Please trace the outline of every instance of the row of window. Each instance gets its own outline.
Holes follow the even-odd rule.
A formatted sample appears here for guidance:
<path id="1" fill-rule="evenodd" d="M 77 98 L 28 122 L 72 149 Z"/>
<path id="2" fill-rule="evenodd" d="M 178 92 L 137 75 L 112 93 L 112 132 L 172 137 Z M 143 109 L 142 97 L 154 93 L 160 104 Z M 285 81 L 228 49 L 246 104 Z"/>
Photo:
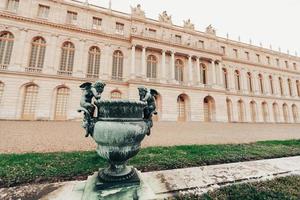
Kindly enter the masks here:
<path id="1" fill-rule="evenodd" d="M 236 59 L 239 59 L 240 57 L 240 51 L 239 53 L 238 49 L 232 49 L 233 52 L 232 52 Z M 265 60 L 268 65 L 272 65 L 273 63 L 273 62 L 270 56 L 266 56 L 265 59 Z M 261 63 L 262 59 L 261 55 L 259 54 L 255 54 L 256 62 Z M 250 53 L 247 51 L 245 51 L 244 54 L 244 58 L 249 61 L 250 59 Z M 286 69 L 289 69 L 290 67 L 290 65 L 288 61 L 286 59 L 284 62 Z M 280 67 L 280 60 L 281 59 L 277 58 L 273 61 L 275 61 L 277 67 Z M 226 48 L 225 46 L 221 46 L 222 52 L 224 54 L 226 54 Z M 297 63 L 293 62 L 293 64 L 292 65 L 294 70 L 297 70 Z"/>
<path id="2" fill-rule="evenodd" d="M 35 84 L 29 84 L 24 88 L 22 112 L 21 118 L 24 119 L 34 119 L 37 105 L 37 100 L 39 91 L 39 87 Z M 57 120 L 63 120 L 67 119 L 68 104 L 70 93 L 70 89 L 64 86 L 62 86 L 57 88 L 56 93 L 55 100 L 54 119 Z M 121 92 L 118 90 L 113 90 L 111 93 L 111 98 L 114 99 L 118 99 L 122 98 Z M 0 105 L 1 103 L 2 98 L 4 91 L 4 83 L 0 81 Z"/>
<path id="3" fill-rule="evenodd" d="M 258 80 L 258 89 L 261 94 L 266 94 L 267 90 L 265 86 L 265 82 L 264 78 L 262 74 L 258 74 L 257 78 Z M 240 73 L 237 69 L 234 72 L 234 79 L 235 87 L 236 91 L 241 91 L 242 89 L 241 82 L 241 78 L 242 78 Z M 254 84 L 253 76 L 251 72 L 247 72 L 246 77 L 243 77 L 247 79 L 247 88 L 250 93 L 254 93 Z M 271 75 L 268 76 L 270 94 L 274 95 L 276 93 L 275 90 L 275 85 L 274 81 L 275 81 Z M 280 77 L 279 76 L 278 81 L 280 95 L 283 96 L 287 95 L 287 94 L 285 94 L 284 82 L 282 78 Z M 228 76 L 228 72 L 226 68 L 222 68 L 223 72 L 224 87 L 229 90 Z M 289 95 L 292 96 L 294 95 L 293 86 L 292 80 L 288 78 L 287 81 L 288 91 L 288 96 Z M 300 97 L 300 84 L 299 80 L 296 80 L 295 84 L 296 84 L 297 95 Z"/>
<path id="4" fill-rule="evenodd" d="M 50 10 L 50 6 L 41 4 L 38 5 L 37 17 L 44 19 L 48 19 L 49 17 Z M 73 25 L 77 25 L 78 15 L 78 13 L 73 11 L 67 11 L 66 16 L 66 23 L 69 24 Z M 7 10 L 8 10 L 15 13 L 18 11 L 20 0 L 8 0 L 7 6 Z M 97 30 L 101 30 L 102 20 L 101 18 L 97 17 L 93 17 L 92 20 L 92 28 Z M 117 34 L 119 34 L 123 35 L 124 33 L 124 24 L 119 22 L 116 22 L 115 29 Z"/>

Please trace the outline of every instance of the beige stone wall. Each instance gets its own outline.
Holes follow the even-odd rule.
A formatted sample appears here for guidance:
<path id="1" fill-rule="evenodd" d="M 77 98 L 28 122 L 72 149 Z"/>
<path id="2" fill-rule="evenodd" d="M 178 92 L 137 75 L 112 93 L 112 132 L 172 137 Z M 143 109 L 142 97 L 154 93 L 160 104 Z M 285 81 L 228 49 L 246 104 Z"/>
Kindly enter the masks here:
<path id="1" fill-rule="evenodd" d="M 7 0 L 0 1 L 0 33 L 9 32 L 15 37 L 9 65 L 0 69 L 0 80 L 4 85 L 0 105 L 0 119 L 22 119 L 22 112 L 24 105 L 25 86 L 33 83 L 38 86 L 38 92 L 34 120 L 54 120 L 57 89 L 61 86 L 69 88 L 70 92 L 68 99 L 66 120 L 80 119 L 81 114 L 77 113 L 81 92 L 78 86 L 85 81 L 94 81 L 95 79 L 87 78 L 88 54 L 89 48 L 93 46 L 100 47 L 101 53 L 99 79 L 108 83 L 102 98 L 110 98 L 111 92 L 117 90 L 121 92 L 123 98 L 138 99 L 137 87 L 141 85 L 156 89 L 160 93 L 161 104 L 159 120 L 166 121 L 178 121 L 178 96 L 183 94 L 185 101 L 186 121 L 202 121 L 209 120 L 223 122 L 228 122 L 228 113 L 226 99 L 230 99 L 232 103 L 232 121 L 241 121 L 239 116 L 243 116 L 243 122 L 251 122 L 251 115 L 250 102 L 254 100 L 257 106 L 256 115 L 256 122 L 264 122 L 263 114 L 267 112 L 266 122 L 275 122 L 273 111 L 273 102 L 278 104 L 278 122 L 284 122 L 283 103 L 288 105 L 288 122 L 300 122 L 299 118 L 300 98 L 295 81 L 300 80 L 300 58 L 271 50 L 221 38 L 208 31 L 202 32 L 139 16 L 134 13 L 127 14 L 73 1 L 35 0 L 21 0 L 16 12 L 11 12 L 7 7 Z M 29 72 L 28 69 L 32 39 L 38 36 L 43 38 L 46 42 L 46 51 L 42 71 Z M 75 47 L 75 57 L 71 76 L 58 75 L 63 42 L 72 42 Z M 123 52 L 123 73 L 121 81 L 112 80 L 113 53 L 117 50 Z M 147 57 L 153 54 L 156 58 L 156 78 L 147 78 Z M 178 58 L 183 62 L 183 82 L 175 81 L 175 63 Z M 45 20 L 37 16 L 39 5 L 49 6 L 49 15 Z M 200 72 L 201 63 L 207 67 L 207 84 L 201 83 Z M 72 24 L 66 23 L 67 11 L 77 12 L 77 20 Z M 91 23 L 94 16 L 102 19 L 101 25 L 96 31 Z M 241 90 L 237 92 L 234 73 L 237 69 L 240 74 L 240 82 Z M 248 91 L 247 72 L 252 73 L 253 92 Z M 228 89 L 224 89 L 223 67 L 228 71 Z M 259 91 L 258 74 L 263 76 L 264 86 L 264 94 Z M 116 33 L 116 22 L 125 24 L 123 34 Z M 283 85 L 284 95 L 280 95 L 279 77 L 283 78 Z M 270 74 L 273 79 L 274 94 L 271 93 L 269 78 Z M 292 95 L 289 94 L 288 79 L 292 82 Z M 264 101 L 267 105 L 267 111 L 261 106 Z M 243 109 L 239 108 L 238 101 L 243 102 Z M 181 36 L 181 40 L 175 40 L 176 35 Z M 150 33 L 149 29 L 156 30 L 154 34 Z M 203 40 L 203 46 L 198 42 Z"/>

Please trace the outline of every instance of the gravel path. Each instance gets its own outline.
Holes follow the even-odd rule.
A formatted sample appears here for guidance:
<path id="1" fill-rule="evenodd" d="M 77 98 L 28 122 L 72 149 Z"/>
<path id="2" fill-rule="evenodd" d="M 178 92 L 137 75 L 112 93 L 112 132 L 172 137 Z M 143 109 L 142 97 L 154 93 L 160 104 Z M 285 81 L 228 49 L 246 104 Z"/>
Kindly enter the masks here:
<path id="1" fill-rule="evenodd" d="M 150 146 L 167 146 L 189 144 L 213 144 L 236 143 L 244 143 L 267 140 L 300 139 L 300 124 L 257 124 L 217 123 L 211 123 L 189 122 L 185 123 L 167 122 L 155 122 L 151 137 L 144 138 L 143 147 Z M 95 150 L 95 144 L 91 138 L 84 138 L 84 131 L 80 125 L 82 123 L 73 121 L 69 122 L 50 122 L 36 121 L 32 122 L 28 121 L 0 121 L 0 153 L 45 152 Z"/>

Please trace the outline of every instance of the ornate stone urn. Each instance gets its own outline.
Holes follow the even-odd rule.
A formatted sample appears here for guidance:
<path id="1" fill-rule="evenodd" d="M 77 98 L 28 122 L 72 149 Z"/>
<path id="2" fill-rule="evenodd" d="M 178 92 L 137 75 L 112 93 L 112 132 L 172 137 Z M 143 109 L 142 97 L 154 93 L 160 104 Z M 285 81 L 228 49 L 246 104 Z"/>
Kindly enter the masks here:
<path id="1" fill-rule="evenodd" d="M 84 112 L 83 127 L 86 131 L 86 136 L 91 136 L 97 144 L 97 153 L 109 163 L 109 167 L 104 169 L 100 169 L 98 175 L 98 181 L 96 184 L 97 189 L 104 189 L 126 184 L 140 183 L 135 168 L 126 165 L 127 160 L 136 155 L 140 149 L 142 140 L 144 139 L 145 135 L 150 135 L 150 130 L 152 126 L 152 115 L 156 113 L 155 108 L 155 102 L 154 98 L 157 93 L 155 90 L 149 90 L 143 87 L 139 88 L 140 101 L 120 100 L 101 100 L 101 94 L 106 84 L 99 82 L 95 83 L 85 83 L 80 86 L 84 90 L 83 95 L 80 103 L 81 107 L 78 112 Z"/>

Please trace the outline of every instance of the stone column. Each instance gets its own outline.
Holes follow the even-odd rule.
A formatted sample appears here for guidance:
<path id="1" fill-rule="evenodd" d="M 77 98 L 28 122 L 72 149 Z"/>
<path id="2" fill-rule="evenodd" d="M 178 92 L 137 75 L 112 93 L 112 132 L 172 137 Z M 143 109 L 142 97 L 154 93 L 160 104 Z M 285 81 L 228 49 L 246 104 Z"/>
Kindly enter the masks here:
<path id="1" fill-rule="evenodd" d="M 196 60 L 196 78 L 197 76 L 196 80 L 197 78 L 196 82 L 197 80 L 197 85 L 200 85 L 201 81 L 200 80 L 200 60 L 198 59 L 201 59 L 197 57 Z"/>
<path id="2" fill-rule="evenodd" d="M 263 74 L 264 88 L 264 92 L 266 95 L 270 95 L 271 93 L 271 91 L 269 90 L 271 90 L 269 75 L 266 73 Z"/>
<path id="3" fill-rule="evenodd" d="M 45 67 L 44 72 L 50 74 L 56 74 L 59 63 L 56 63 L 56 60 L 59 60 L 60 62 L 60 58 L 58 54 L 57 56 L 58 49 L 57 45 L 58 35 L 51 35 L 51 42 L 49 44 L 48 49 L 46 49 L 45 62 Z"/>
<path id="4" fill-rule="evenodd" d="M 212 71 L 212 75 L 211 73 L 212 79 L 210 80 L 212 80 L 211 84 L 214 85 L 216 84 L 216 70 L 215 61 L 213 60 L 211 61 Z"/>
<path id="5" fill-rule="evenodd" d="M 218 64 L 218 70 L 219 68 L 218 72 L 218 76 L 217 74 L 218 78 L 218 83 L 219 87 L 223 88 L 223 83 L 224 83 L 223 79 L 223 75 L 222 64 L 220 61 Z"/>
<path id="6" fill-rule="evenodd" d="M 256 94 L 260 94 L 259 87 L 260 89 L 258 75 L 257 71 L 253 71 L 253 79 L 254 93 Z"/>
<path id="7" fill-rule="evenodd" d="M 297 95 L 297 89 L 296 80 L 293 76 L 293 78 L 291 78 L 291 82 L 292 92 L 292 97 L 294 97 L 294 99 Z"/>
<path id="8" fill-rule="evenodd" d="M 135 74 L 136 76 L 135 72 L 136 74 L 135 69 L 135 56 L 136 46 L 134 45 L 132 45 L 131 52 L 131 68 L 130 77 L 131 79 L 135 79 Z"/>
<path id="9" fill-rule="evenodd" d="M 191 85 L 192 85 L 193 81 L 193 77 L 192 62 L 192 56 L 188 56 L 188 84 Z"/>
<path id="10" fill-rule="evenodd" d="M 103 54 L 103 59 L 101 59 L 103 62 L 101 66 L 102 66 L 100 70 L 102 71 L 100 71 L 102 78 L 102 79 L 107 80 L 109 79 L 110 75 L 109 69 L 111 69 L 112 63 L 112 57 L 111 46 L 109 44 L 105 44 Z"/>
<path id="11" fill-rule="evenodd" d="M 175 55 L 174 51 L 171 51 L 171 82 L 174 82 L 175 80 Z"/>
<path id="12" fill-rule="evenodd" d="M 235 82 L 234 75 L 234 71 L 233 67 L 229 66 L 228 69 L 228 83 L 230 91 L 235 91 Z"/>
<path id="13" fill-rule="evenodd" d="M 165 50 L 162 50 L 162 54 L 161 65 L 161 81 L 164 82 L 165 82 L 167 78 L 166 77 L 166 57 L 165 52 L 166 54 Z"/>
<path id="14" fill-rule="evenodd" d="M 79 77 L 84 77 L 84 75 L 83 68 L 87 66 L 82 66 L 83 64 L 83 55 L 85 54 L 84 50 L 85 42 L 84 40 L 80 40 L 78 43 L 78 48 L 76 48 L 74 60 L 74 65 L 73 72 L 74 76 Z M 87 59 L 86 57 L 85 59 Z"/>
<path id="15" fill-rule="evenodd" d="M 146 77 L 146 47 L 142 47 L 142 59 L 141 57 L 142 61 L 142 69 L 141 74 L 142 72 L 141 77 L 144 78 Z"/>
<path id="16" fill-rule="evenodd" d="M 248 87 L 247 80 L 247 73 L 245 69 L 243 67 L 241 70 L 241 77 L 240 75 L 241 80 L 241 84 L 242 88 L 241 88 L 243 92 L 243 93 L 248 94 L 248 89 L 247 85 Z"/>
<path id="17" fill-rule="evenodd" d="M 16 71 L 23 71 L 22 66 L 22 64 L 24 53 L 23 54 L 24 50 L 27 33 L 28 30 L 26 29 L 20 29 L 20 32 L 18 40 L 15 40 L 15 43 L 12 51 L 11 62 L 9 66 L 8 65 L 9 70 Z M 29 56 L 27 53 L 26 56 Z"/>

